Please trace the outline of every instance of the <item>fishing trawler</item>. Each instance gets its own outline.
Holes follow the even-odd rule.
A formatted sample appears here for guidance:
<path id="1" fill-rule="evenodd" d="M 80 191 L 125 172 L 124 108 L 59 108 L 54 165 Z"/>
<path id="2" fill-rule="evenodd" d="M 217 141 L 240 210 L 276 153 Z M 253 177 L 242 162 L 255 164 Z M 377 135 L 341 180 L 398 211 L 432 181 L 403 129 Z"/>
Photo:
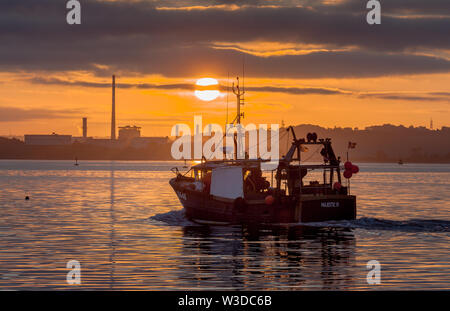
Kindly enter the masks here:
<path id="1" fill-rule="evenodd" d="M 236 151 L 234 159 L 216 160 L 209 161 L 204 159 L 199 164 L 192 166 L 186 173 L 180 173 L 177 168 L 172 169 L 176 176 L 169 181 L 185 210 L 186 217 L 190 220 L 202 224 L 216 225 L 237 224 L 261 224 L 315 222 L 334 220 L 351 220 L 356 218 L 356 197 L 349 194 L 349 187 L 342 184 L 340 158 L 335 157 L 330 138 L 319 139 L 315 133 L 309 133 L 306 138 L 297 138 L 291 125 L 285 131 L 292 133 L 292 140 L 291 145 L 285 156 L 280 159 L 277 166 L 269 172 L 263 172 L 262 165 L 270 160 L 256 159 L 238 159 Z M 323 160 L 322 164 L 304 164 L 301 160 L 301 153 L 309 145 L 318 146 Z M 240 107 L 243 103 L 242 99 L 243 91 L 241 92 L 238 85 L 236 94 L 237 98 L 237 116 L 233 122 L 240 124 Z M 347 161 L 345 165 L 345 177 L 350 179 L 352 172 L 357 173 L 358 168 Z M 321 178 L 306 181 L 308 174 Z"/>

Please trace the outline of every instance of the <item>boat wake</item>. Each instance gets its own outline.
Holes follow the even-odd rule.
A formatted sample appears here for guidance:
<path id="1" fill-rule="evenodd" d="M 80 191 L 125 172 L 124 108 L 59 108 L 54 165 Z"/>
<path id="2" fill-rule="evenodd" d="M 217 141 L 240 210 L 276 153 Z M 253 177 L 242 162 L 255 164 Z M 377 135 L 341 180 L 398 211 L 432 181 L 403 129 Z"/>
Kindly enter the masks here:
<path id="1" fill-rule="evenodd" d="M 355 229 L 378 230 L 413 232 L 450 232 L 450 221 L 442 220 L 411 219 L 402 221 L 390 220 L 366 217 L 363 217 L 358 219 L 349 221 L 331 221 L 307 223 L 299 223 L 295 225 L 318 227 L 334 227 Z"/>
<path id="2" fill-rule="evenodd" d="M 175 210 L 164 213 L 154 215 L 154 216 L 149 217 L 149 220 L 151 220 L 164 223 L 165 225 L 176 226 L 191 226 L 196 225 L 196 224 L 190 221 L 185 217 L 185 213 L 184 209 L 182 210 Z"/>
<path id="3" fill-rule="evenodd" d="M 450 221 L 444 220 L 413 219 L 401 221 L 367 217 L 363 217 L 355 220 L 351 220 L 315 222 L 288 224 L 291 226 L 320 227 L 357 229 L 374 230 L 399 231 L 406 232 L 450 232 Z M 172 226 L 202 226 L 190 221 L 185 217 L 185 210 L 175 210 L 149 217 L 149 220 L 155 221 Z"/>

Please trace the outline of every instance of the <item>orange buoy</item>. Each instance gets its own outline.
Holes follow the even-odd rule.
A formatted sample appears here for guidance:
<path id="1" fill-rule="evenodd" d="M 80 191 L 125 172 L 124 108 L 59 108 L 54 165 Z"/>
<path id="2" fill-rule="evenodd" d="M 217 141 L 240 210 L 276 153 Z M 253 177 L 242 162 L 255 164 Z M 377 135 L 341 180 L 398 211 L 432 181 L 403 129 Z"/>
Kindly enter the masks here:
<path id="1" fill-rule="evenodd" d="M 339 182 L 335 182 L 333 185 L 333 189 L 340 191 L 338 190 L 340 190 L 342 186 Z"/>
<path id="2" fill-rule="evenodd" d="M 351 170 L 352 168 L 352 163 L 350 161 L 346 161 L 344 165 L 345 170 Z"/>
<path id="3" fill-rule="evenodd" d="M 345 178 L 350 179 L 352 176 L 352 171 L 350 170 L 345 170 L 343 174 L 343 175 Z"/>
<path id="4" fill-rule="evenodd" d="M 265 197 L 265 203 L 268 205 L 272 205 L 274 203 L 275 199 L 272 195 L 269 195 Z"/>

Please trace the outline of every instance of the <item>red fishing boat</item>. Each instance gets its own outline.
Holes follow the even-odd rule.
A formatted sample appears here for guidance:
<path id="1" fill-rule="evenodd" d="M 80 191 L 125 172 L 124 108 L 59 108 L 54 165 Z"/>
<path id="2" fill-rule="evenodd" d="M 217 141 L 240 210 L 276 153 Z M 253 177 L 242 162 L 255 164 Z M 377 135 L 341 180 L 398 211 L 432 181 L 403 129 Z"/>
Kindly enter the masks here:
<path id="1" fill-rule="evenodd" d="M 217 225 L 250 223 L 257 224 L 312 222 L 318 222 L 332 220 L 351 220 L 356 218 L 356 197 L 349 194 L 349 188 L 342 185 L 340 159 L 335 156 L 330 138 L 318 139 L 315 133 L 308 134 L 306 139 L 297 139 L 293 127 L 289 127 L 285 130 L 291 132 L 293 139 L 289 150 L 279 161 L 277 167 L 268 172 L 262 171 L 262 165 L 269 160 L 255 159 L 239 159 L 204 161 L 192 167 L 184 174 L 175 169 L 176 176 L 169 181 L 185 210 L 187 218 L 197 223 Z M 320 164 L 304 164 L 301 160 L 301 152 L 309 145 L 320 146 L 320 153 L 324 162 Z M 240 110 L 241 100 L 238 94 L 238 115 L 235 120 L 240 123 Z M 309 175 L 320 176 L 320 180 L 305 180 Z"/>

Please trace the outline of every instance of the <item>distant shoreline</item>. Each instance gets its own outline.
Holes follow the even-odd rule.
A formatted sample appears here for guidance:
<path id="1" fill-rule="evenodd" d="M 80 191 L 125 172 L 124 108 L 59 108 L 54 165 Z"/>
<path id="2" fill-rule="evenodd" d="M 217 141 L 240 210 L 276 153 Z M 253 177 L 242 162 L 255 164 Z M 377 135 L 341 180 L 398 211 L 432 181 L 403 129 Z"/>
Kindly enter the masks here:
<path id="1" fill-rule="evenodd" d="M 78 159 L 78 162 L 89 161 L 116 161 L 131 162 L 135 161 L 144 162 L 177 162 L 184 163 L 184 160 L 164 159 L 112 159 L 92 158 L 90 159 Z M 0 161 L 62 161 L 70 161 L 75 162 L 75 159 L 71 158 L 61 158 L 57 159 L 53 158 L 0 158 Z M 361 163 L 388 164 L 398 164 L 398 161 L 382 161 L 368 160 L 350 159 L 350 161 L 357 163 Z M 435 162 L 427 161 L 405 161 L 400 165 L 417 164 L 450 164 L 450 161 L 433 161 Z M 192 160 L 187 160 L 187 162 L 194 161 Z M 342 164 L 346 161 L 342 161 L 341 164 Z"/>
<path id="2" fill-rule="evenodd" d="M 302 124 L 294 127 L 297 138 L 306 138 L 308 133 L 316 133 L 319 138 L 331 138 L 335 154 L 341 157 L 341 161 L 345 162 L 347 151 L 352 161 L 363 163 L 397 163 L 401 161 L 405 163 L 450 163 L 450 127 L 443 127 L 439 130 L 435 130 L 419 127 L 394 126 L 389 124 L 367 127 L 363 130 L 348 128 L 324 128 L 319 126 L 307 124 Z M 159 142 L 151 141 L 140 144 L 112 144 L 100 141 L 96 143 L 83 143 L 75 142 L 71 144 L 59 145 L 31 145 L 19 140 L 0 137 L 0 159 L 18 160 L 22 159 L 27 160 L 82 160 L 151 161 L 173 161 L 171 150 L 172 144 L 170 140 Z M 281 135 L 279 143 L 280 155 L 286 154 L 293 138 Z M 306 156 L 309 160 L 311 153 L 317 153 L 318 157 L 313 161 L 321 161 L 319 150 L 312 148 Z M 355 148 L 348 149 L 349 142 L 355 143 Z"/>

